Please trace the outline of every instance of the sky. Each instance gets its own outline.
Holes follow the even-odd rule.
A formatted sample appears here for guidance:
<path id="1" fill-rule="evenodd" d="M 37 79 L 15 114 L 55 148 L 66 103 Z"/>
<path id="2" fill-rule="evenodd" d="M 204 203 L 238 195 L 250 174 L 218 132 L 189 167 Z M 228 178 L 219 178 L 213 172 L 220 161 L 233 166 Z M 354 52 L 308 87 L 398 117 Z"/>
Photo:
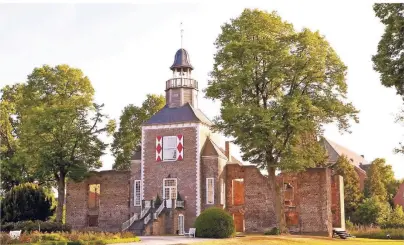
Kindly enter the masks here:
<path id="1" fill-rule="evenodd" d="M 378 42 L 383 32 L 384 27 L 375 16 L 370 1 L 250 1 L 241 2 L 205 1 L 188 1 L 144 4 L 128 3 L 53 4 L 47 3 L 30 4 L 26 3 L 0 3 L 0 86 L 26 81 L 26 77 L 34 68 L 46 64 L 51 65 L 66 64 L 81 69 L 90 79 L 95 89 L 95 98 L 96 102 L 105 104 L 105 112 L 113 119 L 119 120 L 122 109 L 129 104 L 140 105 L 148 93 L 164 94 L 165 81 L 171 77 L 170 67 L 173 61 L 175 52 L 181 47 L 180 23 L 183 22 L 184 35 L 183 46 L 190 54 L 191 62 L 194 67 L 193 76 L 200 83 L 199 106 L 211 119 L 219 114 L 218 104 L 204 98 L 202 89 L 206 88 L 213 65 L 215 49 L 214 42 L 221 30 L 221 25 L 240 15 L 244 8 L 257 8 L 268 11 L 276 11 L 285 20 L 293 24 L 296 30 L 300 30 L 304 27 L 314 30 L 319 30 L 326 38 L 348 68 L 347 82 L 348 86 L 348 98 L 360 112 L 359 116 L 360 122 L 351 126 L 352 133 L 341 134 L 334 125 L 325 125 L 325 137 L 365 157 L 369 162 L 378 157 L 385 158 L 388 164 L 391 164 L 397 178 L 404 178 L 404 155 L 393 154 L 393 150 L 404 138 L 404 126 L 394 122 L 395 116 L 403 106 L 403 101 L 392 88 L 385 88 L 380 84 L 379 75 L 372 68 L 371 56 L 376 53 Z M 114 159 L 110 153 L 102 157 L 103 169 L 111 169 Z M 233 148 L 236 156 L 240 155 L 237 148 Z"/>

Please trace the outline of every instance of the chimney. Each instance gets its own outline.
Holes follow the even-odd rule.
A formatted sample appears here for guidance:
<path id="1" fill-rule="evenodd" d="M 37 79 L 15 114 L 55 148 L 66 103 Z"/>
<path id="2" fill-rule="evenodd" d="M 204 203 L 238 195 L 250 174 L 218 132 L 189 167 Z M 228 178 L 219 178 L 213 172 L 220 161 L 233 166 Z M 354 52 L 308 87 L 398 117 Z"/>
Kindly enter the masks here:
<path id="1" fill-rule="evenodd" d="M 226 141 L 225 144 L 225 154 L 228 159 L 228 161 L 231 161 L 231 145 L 230 147 L 231 142 L 230 141 Z"/>

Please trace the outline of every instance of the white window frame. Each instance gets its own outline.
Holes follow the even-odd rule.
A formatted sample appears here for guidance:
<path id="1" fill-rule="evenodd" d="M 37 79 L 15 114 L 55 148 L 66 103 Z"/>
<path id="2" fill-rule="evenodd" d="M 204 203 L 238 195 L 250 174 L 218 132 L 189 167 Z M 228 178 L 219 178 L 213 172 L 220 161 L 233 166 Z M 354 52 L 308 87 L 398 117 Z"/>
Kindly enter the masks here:
<path id="1" fill-rule="evenodd" d="M 206 204 L 207 204 L 211 205 L 215 203 L 214 196 L 215 198 L 215 189 L 214 178 L 206 178 Z M 211 184 L 212 190 L 209 190 L 209 182 L 211 182 L 212 186 Z M 208 197 L 211 197 L 212 201 L 210 203 L 209 199 L 211 199 Z M 208 195 L 211 194 L 211 196 Z"/>
<path id="2" fill-rule="evenodd" d="M 141 180 L 135 180 L 134 183 L 134 206 L 141 206 Z M 139 186 L 138 185 L 139 189 L 139 194 L 137 197 L 136 190 L 137 188 L 136 187 L 137 183 Z"/>
<path id="3" fill-rule="evenodd" d="M 223 179 L 220 179 L 221 192 L 220 203 L 221 205 L 225 205 L 225 184 Z"/>
<path id="4" fill-rule="evenodd" d="M 165 189 L 167 188 L 171 188 L 175 187 L 175 200 L 177 199 L 178 187 L 178 185 L 177 178 L 164 178 L 163 181 L 163 200 L 164 200 L 168 199 L 165 196 Z M 166 181 L 171 181 L 169 180 L 174 180 L 175 184 L 175 186 L 166 186 Z"/>
<path id="5" fill-rule="evenodd" d="M 178 156 L 177 155 L 177 136 L 163 136 L 162 143 L 162 153 L 163 161 L 176 161 Z M 164 154 L 166 150 L 174 150 L 175 153 L 174 154 L 175 157 L 173 158 L 166 158 L 166 154 Z M 169 147 L 165 144 L 169 139 L 173 139 L 175 143 L 174 145 L 175 146 Z"/>

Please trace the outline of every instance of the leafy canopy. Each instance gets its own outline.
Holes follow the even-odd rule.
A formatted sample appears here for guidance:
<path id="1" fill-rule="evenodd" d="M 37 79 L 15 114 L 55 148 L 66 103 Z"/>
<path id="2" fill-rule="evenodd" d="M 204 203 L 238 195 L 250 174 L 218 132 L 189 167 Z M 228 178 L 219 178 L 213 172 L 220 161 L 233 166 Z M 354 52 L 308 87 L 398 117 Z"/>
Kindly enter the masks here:
<path id="1" fill-rule="evenodd" d="M 324 150 L 317 141 L 317 136 L 322 135 L 322 126 L 328 123 L 337 122 L 340 130 L 348 131 L 350 118 L 357 121 L 357 111 L 352 104 L 346 102 L 347 85 L 345 81 L 346 67 L 323 36 L 308 29 L 297 32 L 275 12 L 270 13 L 258 10 L 245 9 L 240 16 L 223 25 L 222 30 L 215 43 L 217 49 L 210 85 L 206 90 L 207 98 L 221 101 L 221 116 L 215 120 L 216 128 L 229 136 L 233 136 L 243 152 L 243 158 L 263 168 L 275 167 L 288 170 L 298 170 L 317 165 L 325 160 Z"/>
<path id="2" fill-rule="evenodd" d="M 165 98 L 161 95 L 148 94 L 145 101 L 143 102 L 141 107 L 130 104 L 124 108 L 120 117 L 120 121 L 119 130 L 112 135 L 114 139 L 111 147 L 113 155 L 115 158 L 115 162 L 113 166 L 114 169 L 122 170 L 126 170 L 130 169 L 130 160 L 134 150 L 141 145 L 141 125 L 152 117 L 156 113 L 165 106 Z"/>
<path id="3" fill-rule="evenodd" d="M 372 57 L 372 60 L 374 64 L 374 69 L 381 74 L 381 81 L 384 86 L 389 87 L 395 87 L 399 95 L 404 96 L 404 16 L 404 3 L 376 3 L 373 7 L 376 15 L 385 26 L 385 29 L 377 48 L 377 54 Z"/>

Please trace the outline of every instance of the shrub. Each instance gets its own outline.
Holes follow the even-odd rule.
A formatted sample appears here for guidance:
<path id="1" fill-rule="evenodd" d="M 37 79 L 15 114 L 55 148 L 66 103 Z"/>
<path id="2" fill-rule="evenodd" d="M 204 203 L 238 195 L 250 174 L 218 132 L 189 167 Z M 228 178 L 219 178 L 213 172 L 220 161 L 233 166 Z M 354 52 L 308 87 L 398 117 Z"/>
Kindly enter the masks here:
<path id="1" fill-rule="evenodd" d="M 280 233 L 280 229 L 276 227 L 273 227 L 272 229 L 265 232 L 264 231 L 264 235 L 279 235 Z"/>
<path id="2" fill-rule="evenodd" d="M 49 192 L 35 184 L 29 183 L 25 183 L 14 187 L 5 194 L 4 198 L 1 202 L 1 211 L 2 223 L 7 222 L 15 222 L 29 220 L 46 220 L 53 214 L 54 210 L 53 204 L 54 202 L 54 197 Z"/>
<path id="3" fill-rule="evenodd" d="M 363 227 L 361 228 L 357 228 L 350 232 L 353 235 L 359 238 L 381 239 L 388 239 L 386 235 L 390 235 L 390 238 L 399 240 L 404 239 L 404 229 L 400 228 L 392 229 L 382 229 L 378 227 L 374 228 L 367 227 Z"/>
<path id="4" fill-rule="evenodd" d="M 195 222 L 196 234 L 197 237 L 214 238 L 225 238 L 233 236 L 235 232 L 234 222 L 232 216 L 224 210 L 220 208 L 212 207 L 214 208 L 209 208 L 203 211 L 197 218 Z"/>
<path id="5" fill-rule="evenodd" d="M 37 231 L 46 232 L 67 231 L 71 231 L 71 227 L 68 225 L 58 223 L 54 222 L 34 221 L 20 221 L 22 222 L 9 223 L 5 223 L 5 224 L 1 226 L 2 230 L 3 231 L 8 232 L 11 230 L 21 230 L 26 232 Z"/>
<path id="6" fill-rule="evenodd" d="M 346 230 L 352 230 L 354 228 L 354 224 L 349 220 L 346 220 L 345 227 L 346 225 Z"/>

